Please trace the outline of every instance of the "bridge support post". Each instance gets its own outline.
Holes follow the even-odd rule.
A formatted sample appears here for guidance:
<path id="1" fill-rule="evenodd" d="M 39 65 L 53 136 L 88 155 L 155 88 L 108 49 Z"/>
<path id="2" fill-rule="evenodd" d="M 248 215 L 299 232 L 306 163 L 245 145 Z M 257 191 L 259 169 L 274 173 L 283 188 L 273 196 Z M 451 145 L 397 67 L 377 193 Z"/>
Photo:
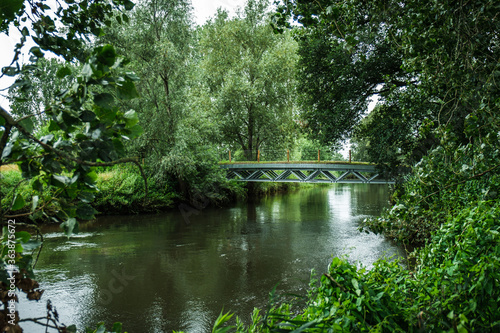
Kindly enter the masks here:
<path id="1" fill-rule="evenodd" d="M 349 163 L 351 163 L 351 150 L 349 150 Z"/>
<path id="2" fill-rule="evenodd" d="M 257 158 L 257 162 L 260 162 L 260 150 L 258 150 Z"/>
<path id="3" fill-rule="evenodd" d="M 320 162 L 320 151 L 318 148 L 318 162 Z"/>
<path id="4" fill-rule="evenodd" d="M 290 153 L 288 149 L 287 152 L 287 162 L 290 162 Z"/>
<path id="5" fill-rule="evenodd" d="M 229 149 L 229 161 L 231 164 L 231 152 Z"/>

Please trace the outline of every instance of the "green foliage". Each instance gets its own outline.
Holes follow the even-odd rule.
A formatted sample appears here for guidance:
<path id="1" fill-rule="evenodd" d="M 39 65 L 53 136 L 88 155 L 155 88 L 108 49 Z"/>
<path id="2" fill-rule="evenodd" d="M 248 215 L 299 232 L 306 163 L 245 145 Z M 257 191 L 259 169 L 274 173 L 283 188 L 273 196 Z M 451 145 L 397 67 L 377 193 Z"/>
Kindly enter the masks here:
<path id="1" fill-rule="evenodd" d="M 95 201 L 92 205 L 102 214 L 146 213 L 159 211 L 172 207 L 175 196 L 174 192 L 164 183 L 158 182 L 148 178 L 148 196 L 145 198 L 145 184 L 141 174 L 135 169 L 122 166 L 117 166 L 111 169 L 98 173 L 96 185 L 99 190 L 95 195 Z"/>
<path id="2" fill-rule="evenodd" d="M 88 333 L 125 333 L 127 332 L 123 331 L 122 324 L 117 322 L 116 324 L 115 322 L 111 330 L 111 331 L 106 330 L 105 325 L 104 323 L 99 323 L 97 329 L 93 330 L 95 329 L 86 328 L 85 332 Z M 75 327 L 75 331 L 76 333 L 76 329 Z"/>
<path id="3" fill-rule="evenodd" d="M 400 261 L 378 260 L 370 270 L 354 265 L 346 259 L 333 258 L 328 271 L 317 280 L 313 277 L 306 307 L 298 307 L 292 303 L 272 304 L 264 316 L 253 315 L 252 325 L 248 328 L 240 323 L 236 326 L 238 332 L 435 332 L 492 332 L 500 329 L 500 260 L 500 205 L 496 202 L 481 201 L 477 206 L 463 208 L 461 212 L 447 219 L 446 223 L 433 234 L 431 243 L 416 253 L 416 266 L 410 270 Z"/>
<path id="4" fill-rule="evenodd" d="M 0 179 L 1 199 L 0 222 L 7 225 L 8 237 L 3 237 L 0 243 L 2 255 L 0 266 L 2 281 L 7 276 L 12 279 L 9 285 L 3 282 L 0 286 L 3 306 L 0 327 L 4 330 L 20 331 L 17 312 L 7 328 L 8 305 L 16 300 L 15 289 L 23 290 L 31 301 L 41 297 L 37 282 L 33 280 L 33 266 L 32 257 L 23 252 L 34 249 L 41 244 L 30 239 L 30 234 L 23 231 L 13 232 L 12 225 L 38 229 L 33 225 L 17 222 L 24 218 L 50 217 L 61 223 L 61 227 L 68 236 L 78 231 L 78 219 L 91 220 L 96 212 L 90 204 L 96 191 L 96 167 L 128 162 L 137 163 L 136 159 L 125 158 L 124 141 L 137 137 L 142 132 L 134 110 L 120 110 L 119 104 L 138 96 L 134 83 L 138 77 L 124 68 L 128 60 L 119 56 L 112 45 L 104 44 L 89 46 L 87 42 L 103 34 L 102 25 L 113 25 L 111 20 L 116 15 L 125 20 L 128 16 L 121 10 L 131 10 L 134 5 L 128 0 L 97 1 L 91 0 L 79 1 L 68 0 L 55 2 L 52 8 L 43 2 L 21 1 L 2 1 L 0 17 L 0 32 L 8 34 L 10 25 L 20 32 L 20 40 L 15 46 L 11 65 L 2 69 L 2 75 L 18 77 L 8 90 L 15 103 L 11 112 L 0 106 L 0 167 L 14 164 L 20 168 L 22 180 L 15 183 L 17 175 L 2 172 Z M 54 61 L 43 61 L 44 52 L 50 52 L 65 60 L 64 64 Z M 48 304 L 47 327 L 58 321 L 57 315 Z M 25 55 L 23 48 L 30 36 L 35 45 Z M 29 63 L 20 63 L 23 58 L 29 58 Z M 114 331 L 122 331 L 116 324 Z M 75 331 L 74 326 L 67 329 Z"/>
<path id="5" fill-rule="evenodd" d="M 94 48 L 91 56 L 83 67 L 81 74 L 77 75 L 73 87 L 61 95 L 59 101 L 46 109 L 45 113 L 50 120 L 48 126 L 49 134 L 39 138 L 32 134 L 32 122 L 27 123 L 19 122 L 6 112 L 1 115 L 8 123 L 4 136 L 10 134 L 10 140 L 0 147 L 2 152 L 2 164 L 19 163 L 23 178 L 32 181 L 33 190 L 42 194 L 45 188 L 54 187 L 53 197 L 45 201 L 41 200 L 39 210 L 43 214 L 48 202 L 58 202 L 56 218 L 72 225 L 75 218 L 90 219 L 94 214 L 93 208 L 82 197 L 87 197 L 95 191 L 95 173 L 92 168 L 99 165 L 113 164 L 125 154 L 120 137 L 133 138 L 140 133 L 140 128 L 134 119 L 134 111 L 122 112 L 113 104 L 114 97 L 108 98 L 108 102 L 104 103 L 101 97 L 115 95 L 122 99 L 128 99 L 137 96 L 132 77 L 122 69 L 126 62 L 118 56 L 111 45 Z M 100 87 L 103 93 L 91 93 L 93 87 Z M 74 227 L 64 229 L 70 234 Z M 15 193 L 15 198 L 19 198 L 19 193 Z M 24 199 L 25 205 L 30 201 Z M 51 210 L 56 206 L 52 203 Z"/>
<path id="6" fill-rule="evenodd" d="M 226 12 L 220 11 L 216 17 L 205 24 L 200 31 L 200 66 L 202 70 L 202 83 L 209 97 L 205 100 L 214 116 L 213 120 L 218 130 L 220 144 L 234 151 L 240 149 L 245 152 L 247 160 L 256 160 L 258 149 L 269 151 L 288 148 L 297 132 L 294 121 L 295 101 L 295 84 L 296 44 L 289 35 L 275 35 L 269 25 L 269 20 L 266 14 L 268 2 L 264 0 L 250 0 L 241 14 L 237 18 L 229 19 Z"/>

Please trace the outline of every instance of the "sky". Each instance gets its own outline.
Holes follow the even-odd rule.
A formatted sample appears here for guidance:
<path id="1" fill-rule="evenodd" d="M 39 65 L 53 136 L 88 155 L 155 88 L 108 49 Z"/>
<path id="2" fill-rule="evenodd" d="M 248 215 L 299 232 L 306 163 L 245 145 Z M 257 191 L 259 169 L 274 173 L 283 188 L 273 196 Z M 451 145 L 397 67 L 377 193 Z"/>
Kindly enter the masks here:
<path id="1" fill-rule="evenodd" d="M 238 7 L 244 7 L 246 0 L 192 0 L 192 4 L 194 8 L 195 21 L 198 25 L 202 25 L 207 19 L 214 16 L 218 8 L 222 7 L 228 11 L 230 16 L 234 15 Z"/>
<path id="2" fill-rule="evenodd" d="M 223 8 L 227 10 L 230 16 L 234 16 L 239 6 L 240 7 L 244 7 L 246 0 L 192 0 L 192 4 L 194 9 L 195 23 L 201 26 L 208 19 L 216 14 L 218 8 Z M 14 46 L 18 41 L 18 33 L 14 36 L 10 37 L 0 33 L 0 68 L 7 66 L 9 66 L 12 59 Z M 8 92 L 5 90 L 14 82 L 13 78 L 8 77 L 4 77 L 0 79 L 0 104 L 3 108 L 10 109 L 7 101 L 4 95 Z M 13 28 L 11 31 L 16 32 Z M 27 49 L 31 47 L 30 45 Z"/>

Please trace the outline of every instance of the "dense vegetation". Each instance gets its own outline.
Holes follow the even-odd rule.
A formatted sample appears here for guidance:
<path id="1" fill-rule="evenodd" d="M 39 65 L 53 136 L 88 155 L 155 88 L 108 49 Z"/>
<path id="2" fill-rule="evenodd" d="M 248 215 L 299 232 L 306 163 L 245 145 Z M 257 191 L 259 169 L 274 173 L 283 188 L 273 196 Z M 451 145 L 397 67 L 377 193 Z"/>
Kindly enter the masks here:
<path id="1" fill-rule="evenodd" d="M 303 26 L 296 34 L 301 56 L 300 74 L 305 91 L 301 103 L 310 111 L 305 115 L 312 134 L 326 142 L 354 133 L 357 146 L 373 161 L 386 164 L 389 171 L 398 170 L 401 164 L 412 166 L 412 171 L 396 189 L 393 198 L 395 205 L 381 217 L 366 222 L 366 227 L 407 244 L 420 246 L 410 257 L 409 268 L 398 262 L 379 261 L 369 272 L 343 259 L 335 259 L 313 288 L 306 308 L 293 309 L 291 304 L 280 304 L 254 320 L 262 331 L 330 332 L 353 331 L 495 332 L 500 328 L 500 260 L 500 207 L 498 203 L 500 154 L 499 145 L 500 98 L 498 81 L 500 46 L 497 1 L 420 2 L 416 1 L 328 1 L 278 1 L 277 30 L 287 27 L 291 16 Z M 371 95 L 378 95 L 379 106 L 357 125 Z M 239 331 L 254 331 L 239 325 Z"/>
<path id="2" fill-rule="evenodd" d="M 8 221 L 28 222 L 35 234 L 39 228 L 30 220 L 49 219 L 59 222 L 68 235 L 78 229 L 78 220 L 92 219 L 97 212 L 140 212 L 161 210 L 180 200 L 196 202 L 202 197 L 217 205 L 245 192 L 241 186 L 226 181 L 217 164 L 231 150 L 237 158 L 255 159 L 261 149 L 272 159 L 289 149 L 304 158 L 314 158 L 316 149 L 332 152 L 347 137 L 354 141 L 355 156 L 380 164 L 392 175 L 411 168 L 395 189 L 392 208 L 377 219 L 366 221 L 365 228 L 417 248 L 410 256 L 410 266 L 381 260 L 369 272 L 343 259 L 334 259 L 327 272 L 314 281 L 306 305 L 273 304 L 264 312 L 254 311 L 252 326 L 226 326 L 230 316 L 221 314 L 213 331 L 415 331 L 486 332 L 500 329 L 500 207 L 498 203 L 500 158 L 500 97 L 498 81 L 500 74 L 499 3 L 493 0 L 447 1 L 276 0 L 276 12 L 270 16 L 267 0 L 249 0 L 245 8 L 232 19 L 223 10 L 201 27 L 194 26 L 189 0 L 154 0 L 134 4 L 128 0 L 98 1 L 59 1 L 59 12 L 42 3 L 14 0 L 0 7 L 0 32 L 8 33 L 9 24 L 21 34 L 11 65 L 2 69 L 2 76 L 16 76 L 16 82 L 10 87 L 11 111 L 0 107 L 0 219 L 4 226 L 2 242 L 2 330 L 9 326 L 9 277 L 15 276 L 15 287 L 36 300 L 41 294 L 33 275 L 31 250 L 40 247 L 41 237 L 11 228 Z M 49 308 L 49 325 L 65 331 Z M 36 45 L 26 53 L 23 48 L 30 36 Z M 377 107 L 367 114 L 370 98 L 378 99 Z M 31 61 L 27 64 L 20 61 L 23 51 Z M 60 56 L 56 59 L 44 59 L 49 52 Z M 19 331 L 18 317 L 10 325 Z M 122 331 L 119 324 L 112 331 Z"/>

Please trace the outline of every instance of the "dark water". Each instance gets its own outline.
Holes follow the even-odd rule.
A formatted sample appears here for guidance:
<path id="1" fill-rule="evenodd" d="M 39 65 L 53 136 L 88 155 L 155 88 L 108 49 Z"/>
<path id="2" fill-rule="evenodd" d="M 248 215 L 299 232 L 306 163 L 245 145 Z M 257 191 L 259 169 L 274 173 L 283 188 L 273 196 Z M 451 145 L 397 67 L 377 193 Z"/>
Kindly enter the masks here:
<path id="1" fill-rule="evenodd" d="M 46 292 L 39 303 L 21 301 L 19 309 L 21 317 L 44 315 L 46 300 L 50 299 L 57 309 L 62 323 L 77 325 L 80 329 L 104 320 L 110 328 L 113 322 L 120 321 L 128 332 L 170 332 L 175 329 L 190 332 L 208 332 L 222 309 L 234 312 L 247 322 L 254 307 L 265 308 L 269 293 L 276 284 L 278 293 L 293 293 L 305 295 L 312 268 L 320 273 L 325 272 L 332 256 L 349 255 L 350 260 L 369 266 L 380 256 L 402 255 L 402 251 L 379 236 L 358 232 L 357 227 L 364 218 L 378 215 L 387 204 L 388 189 L 385 185 L 339 184 L 302 189 L 294 193 L 263 198 L 255 203 L 240 203 L 231 208 L 203 209 L 186 220 L 179 210 L 159 215 L 106 217 L 82 226 L 80 234 L 68 240 L 58 229 L 48 230 L 43 251 L 37 267 L 37 278 Z M 42 328 L 25 324 L 25 332 L 43 332 Z"/>

